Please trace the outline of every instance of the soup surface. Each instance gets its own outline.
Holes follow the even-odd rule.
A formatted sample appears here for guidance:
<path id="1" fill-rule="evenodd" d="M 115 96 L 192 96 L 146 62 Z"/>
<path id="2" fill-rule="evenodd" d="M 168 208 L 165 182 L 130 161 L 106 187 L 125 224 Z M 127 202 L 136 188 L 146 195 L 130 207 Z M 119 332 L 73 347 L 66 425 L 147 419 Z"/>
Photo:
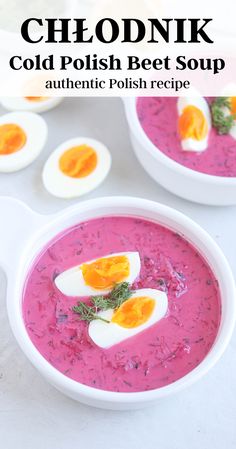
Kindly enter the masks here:
<path id="1" fill-rule="evenodd" d="M 183 151 L 178 131 L 178 122 L 177 99 L 173 97 L 146 97 L 137 99 L 137 111 L 140 123 L 147 136 L 158 149 L 173 160 L 193 170 L 211 175 L 226 177 L 236 177 L 236 140 L 229 135 L 219 135 L 214 128 L 211 128 L 208 143 L 208 148 L 202 152 Z"/>
<path id="2" fill-rule="evenodd" d="M 143 391 L 162 387 L 175 381 L 193 370 L 204 358 L 213 344 L 219 327 L 221 313 L 220 296 L 217 282 L 209 266 L 192 246 L 178 234 L 156 223 L 133 217 L 106 217 L 93 220 L 77 225 L 56 237 L 43 251 L 32 266 L 25 284 L 23 299 L 23 313 L 26 329 L 34 345 L 50 364 L 67 376 L 79 382 L 99 389 L 123 392 Z M 141 269 L 140 274 L 133 284 L 132 289 L 151 288 L 165 291 L 168 296 L 168 311 L 164 318 L 142 332 L 106 349 L 102 349 L 91 340 L 88 333 L 88 324 L 71 310 L 78 298 L 64 296 L 55 285 L 54 280 L 61 272 L 81 263 L 110 254 L 138 250 L 141 260 Z M 82 300 L 88 301 L 89 297 Z"/>

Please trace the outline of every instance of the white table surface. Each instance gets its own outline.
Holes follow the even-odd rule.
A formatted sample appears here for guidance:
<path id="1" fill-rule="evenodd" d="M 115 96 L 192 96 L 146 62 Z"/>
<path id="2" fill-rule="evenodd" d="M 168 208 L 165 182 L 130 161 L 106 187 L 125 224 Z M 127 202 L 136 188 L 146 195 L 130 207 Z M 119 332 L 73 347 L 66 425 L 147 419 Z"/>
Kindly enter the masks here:
<path id="1" fill-rule="evenodd" d="M 151 449 L 155 448 L 168 449 L 223 449 L 232 449 L 236 447 L 236 333 L 223 357 L 207 376 L 187 390 L 173 397 L 161 401 L 156 406 L 138 411 L 126 412 L 113 412 L 90 408 L 67 398 L 50 386 L 31 365 L 19 348 L 10 330 L 6 313 L 5 300 L 6 281 L 4 273 L 0 271 L 0 448 L 5 449 L 67 449 L 74 448 Z M 41 171 L 48 153 L 65 139 L 79 135 L 85 135 L 99 139 L 107 144 L 113 156 L 113 164 L 111 172 L 104 184 L 83 199 L 107 195 L 132 195 L 152 199 L 174 207 L 190 216 L 206 229 L 222 248 L 230 263 L 236 277 L 236 207 L 219 208 L 196 205 L 178 198 L 164 190 L 149 178 L 137 161 L 130 145 L 122 104 L 119 99 L 105 98 L 66 99 L 58 108 L 44 114 L 49 126 L 49 139 L 46 147 L 37 161 L 23 171 L 14 174 L 0 175 L 0 195 L 10 195 L 21 199 L 37 211 L 44 213 L 51 213 L 76 202 L 56 199 L 46 192 L 41 181 Z"/>

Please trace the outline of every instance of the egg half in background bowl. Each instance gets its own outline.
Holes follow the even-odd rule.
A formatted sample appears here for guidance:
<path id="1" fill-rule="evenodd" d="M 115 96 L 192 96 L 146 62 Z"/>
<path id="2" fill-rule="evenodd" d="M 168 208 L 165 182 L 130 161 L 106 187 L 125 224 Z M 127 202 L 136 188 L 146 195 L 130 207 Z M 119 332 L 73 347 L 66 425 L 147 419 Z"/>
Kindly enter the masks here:
<path id="1" fill-rule="evenodd" d="M 47 136 L 47 126 L 45 120 L 37 114 L 30 112 L 14 112 L 0 116 L 0 172 L 14 172 L 23 169 L 34 161 L 38 156 L 42 150 L 46 142 Z"/>
<path id="2" fill-rule="evenodd" d="M 73 198 L 81 196 L 93 190 L 101 184 L 109 173 L 111 165 L 111 156 L 109 151 L 100 141 L 85 137 L 78 137 L 67 141 L 63 143 L 51 154 L 46 163 L 43 170 L 43 182 L 46 190 L 53 195 L 60 198 Z"/>
<path id="3" fill-rule="evenodd" d="M 10 111 L 29 111 L 37 113 L 42 113 L 50 110 L 56 107 L 64 100 L 60 97 L 56 97 L 34 96 L 27 96 L 25 97 L 9 97 L 1 98 L 1 105 L 6 109 Z"/>
<path id="4" fill-rule="evenodd" d="M 179 97 L 177 102 L 177 106 L 179 118 L 178 125 L 178 130 L 181 141 L 183 151 L 189 151 L 202 152 L 206 150 L 208 145 L 209 134 L 211 127 L 211 117 L 210 108 L 205 98 L 201 97 Z"/>

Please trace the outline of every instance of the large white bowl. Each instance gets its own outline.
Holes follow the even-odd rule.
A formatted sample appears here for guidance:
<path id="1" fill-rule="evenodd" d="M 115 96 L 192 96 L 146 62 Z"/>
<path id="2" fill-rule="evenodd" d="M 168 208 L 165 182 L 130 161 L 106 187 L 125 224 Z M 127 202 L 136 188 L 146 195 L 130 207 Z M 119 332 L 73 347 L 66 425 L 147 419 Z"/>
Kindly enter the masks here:
<path id="1" fill-rule="evenodd" d="M 224 351 L 230 339 L 234 326 L 236 314 L 236 296 L 234 280 L 228 264 L 223 254 L 211 237 L 201 228 L 187 217 L 175 210 L 160 204 L 148 200 L 128 197 L 116 197 L 100 198 L 79 203 L 55 215 L 47 216 L 39 215 L 17 200 L 1 197 L 0 202 L 1 217 L 0 224 L 0 263 L 6 271 L 8 283 L 7 288 L 7 306 L 10 323 L 16 339 L 27 357 L 46 379 L 60 391 L 74 399 L 93 406 L 110 409 L 126 409 L 139 408 L 151 404 L 157 400 L 178 392 L 199 379 L 212 368 Z M 35 257 L 50 240 L 63 230 L 82 221 L 97 217 L 110 215 L 120 215 L 137 216 L 153 220 L 180 233 L 193 244 L 209 263 L 219 283 L 222 302 L 222 315 L 220 327 L 214 344 L 207 356 L 194 370 L 179 380 L 165 387 L 145 392 L 123 393 L 103 391 L 79 383 L 65 376 L 44 359 L 31 341 L 25 327 L 22 315 L 22 292 L 27 273 Z"/>
<path id="2" fill-rule="evenodd" d="M 147 136 L 143 129 L 137 116 L 136 103 L 136 98 L 123 98 L 127 120 L 129 126 L 131 141 L 132 145 L 138 159 L 144 168 L 154 180 L 173 193 L 188 200 L 204 204 L 213 205 L 231 205 L 236 204 L 236 177 L 223 177 L 205 174 L 195 171 L 180 164 L 168 157 L 155 146 Z"/>

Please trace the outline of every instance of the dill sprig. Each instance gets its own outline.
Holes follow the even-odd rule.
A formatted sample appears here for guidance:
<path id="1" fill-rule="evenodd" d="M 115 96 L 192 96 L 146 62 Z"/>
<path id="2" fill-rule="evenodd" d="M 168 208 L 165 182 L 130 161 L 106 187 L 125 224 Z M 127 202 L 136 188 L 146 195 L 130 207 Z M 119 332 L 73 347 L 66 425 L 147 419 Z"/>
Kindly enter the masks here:
<path id="1" fill-rule="evenodd" d="M 90 323 L 92 321 L 97 319 L 103 321 L 107 323 L 111 322 L 110 321 L 103 318 L 97 314 L 97 309 L 94 307 L 89 306 L 84 303 L 80 301 L 77 304 L 77 306 L 72 307 L 72 311 L 80 315 L 80 320 L 82 321 L 86 321 Z"/>
<path id="2" fill-rule="evenodd" d="M 91 299 L 95 307 L 101 310 L 115 309 L 119 308 L 122 303 L 131 297 L 132 293 L 127 282 L 122 282 L 124 283 L 117 284 L 113 289 L 108 296 L 93 296 Z"/>
<path id="3" fill-rule="evenodd" d="M 101 295 L 97 296 L 92 296 L 91 301 L 92 305 L 90 306 L 84 303 L 85 302 L 78 301 L 77 305 L 72 308 L 72 311 L 80 315 L 80 320 L 90 322 L 94 320 L 98 319 L 107 323 L 111 322 L 105 319 L 98 315 L 98 311 L 104 311 L 110 309 L 115 309 L 119 308 L 122 304 L 124 302 L 130 298 L 134 292 L 130 290 L 129 283 L 125 282 L 115 285 L 111 292 L 106 296 Z"/>
<path id="4" fill-rule="evenodd" d="M 232 127 L 236 118 L 236 114 L 231 114 L 227 115 L 224 110 L 228 110 L 231 111 L 231 107 L 230 100 L 228 97 L 217 97 L 213 102 L 211 105 L 212 121 L 213 125 L 221 135 L 228 134 Z"/>

